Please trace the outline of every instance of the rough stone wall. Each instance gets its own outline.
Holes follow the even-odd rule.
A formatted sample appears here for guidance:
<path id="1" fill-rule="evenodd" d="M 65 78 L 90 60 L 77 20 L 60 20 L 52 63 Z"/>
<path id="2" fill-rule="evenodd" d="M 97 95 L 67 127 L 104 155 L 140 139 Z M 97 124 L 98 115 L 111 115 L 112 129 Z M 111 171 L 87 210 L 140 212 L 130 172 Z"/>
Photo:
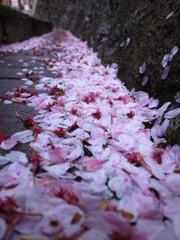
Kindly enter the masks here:
<path id="1" fill-rule="evenodd" d="M 19 12 L 8 7 L 1 5 L 0 6 L 0 46 L 3 42 L 3 44 L 8 44 L 10 43 L 22 41 L 34 36 L 38 36 L 51 31 L 52 29 L 52 24 L 49 22 L 44 22 L 29 16 L 29 15 L 22 13 Z"/>
<path id="2" fill-rule="evenodd" d="M 0 46 L 2 44 L 3 34 L 2 21 L 0 18 Z"/>
<path id="3" fill-rule="evenodd" d="M 117 63 L 119 68 L 118 76 L 124 82 L 129 89 L 134 88 L 148 92 L 152 96 L 156 97 L 160 100 L 161 104 L 166 101 L 172 101 L 172 108 L 177 107 L 177 102 L 175 102 L 174 97 L 177 91 L 180 91 L 179 67 L 180 53 L 177 49 L 180 48 L 179 44 L 180 36 L 180 2 L 173 0 L 95 0 L 39 0 L 37 6 L 36 13 L 39 17 L 51 20 L 54 24 L 70 30 L 77 36 L 88 42 L 89 46 L 99 53 L 103 63 L 108 64 Z M 168 62 L 166 67 L 162 67 L 162 60 L 165 54 L 172 52 L 172 50 L 177 51 L 172 60 Z M 175 137 L 177 139 L 179 124 L 179 118 L 176 118 L 174 126 L 176 130 Z M 140 73 L 139 69 L 142 65 L 146 67 L 144 73 Z"/>

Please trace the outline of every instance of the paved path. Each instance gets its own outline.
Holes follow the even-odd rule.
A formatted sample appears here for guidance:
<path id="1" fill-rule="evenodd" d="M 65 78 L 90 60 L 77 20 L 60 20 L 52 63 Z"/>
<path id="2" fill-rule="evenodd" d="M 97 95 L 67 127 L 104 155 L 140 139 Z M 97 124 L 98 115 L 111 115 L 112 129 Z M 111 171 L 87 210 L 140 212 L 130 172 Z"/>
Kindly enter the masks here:
<path id="1" fill-rule="evenodd" d="M 29 76 L 31 80 L 31 78 L 38 79 L 43 76 L 52 77 L 54 76 L 47 68 L 46 64 L 43 61 L 43 57 L 40 58 L 31 50 L 27 51 L 23 51 L 16 53 L 10 52 L 12 53 L 5 53 L 1 52 L 0 55 L 0 97 L 4 97 L 8 91 L 11 91 L 16 88 L 24 85 L 24 82 L 20 79 L 27 78 L 27 73 L 32 72 Z M 16 103 L 10 104 L 6 104 L 2 101 L 0 101 L 0 132 L 10 136 L 16 132 L 25 130 L 21 121 L 16 116 L 16 112 L 24 118 L 29 117 L 35 116 L 36 112 L 33 107 L 29 107 L 25 104 L 20 104 Z M 28 144 L 19 144 L 13 148 L 14 150 L 25 151 L 29 157 Z M 44 57 L 51 57 L 45 50 L 40 50 L 41 54 L 44 53 Z M 1 148 L 0 151 L 1 153 L 5 153 Z M 33 88 L 33 86 L 30 87 Z"/>

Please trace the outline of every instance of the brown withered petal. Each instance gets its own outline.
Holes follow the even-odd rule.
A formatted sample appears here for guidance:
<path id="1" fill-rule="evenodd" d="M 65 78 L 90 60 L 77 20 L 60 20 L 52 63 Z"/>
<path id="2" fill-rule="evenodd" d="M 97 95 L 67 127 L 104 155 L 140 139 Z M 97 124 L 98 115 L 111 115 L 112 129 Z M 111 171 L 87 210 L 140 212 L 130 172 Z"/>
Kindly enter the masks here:
<path id="1" fill-rule="evenodd" d="M 82 217 L 79 213 L 75 213 L 73 219 L 72 218 L 71 224 L 76 224 L 80 221 Z"/>

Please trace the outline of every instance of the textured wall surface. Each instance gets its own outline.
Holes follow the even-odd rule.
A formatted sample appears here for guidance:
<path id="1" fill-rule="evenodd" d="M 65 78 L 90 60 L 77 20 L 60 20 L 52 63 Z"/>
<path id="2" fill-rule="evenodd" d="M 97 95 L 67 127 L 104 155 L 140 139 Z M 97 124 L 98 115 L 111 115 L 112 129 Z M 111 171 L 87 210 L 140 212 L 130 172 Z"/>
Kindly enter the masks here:
<path id="1" fill-rule="evenodd" d="M 22 41 L 31 37 L 41 35 L 45 33 L 50 32 L 52 29 L 52 23 L 48 22 L 41 21 L 27 15 L 11 9 L 2 5 L 0 5 L 0 44 L 4 43 L 5 44 Z"/>
<path id="2" fill-rule="evenodd" d="M 0 18 L 0 46 L 2 44 L 3 32 L 2 24 L 2 20 Z"/>
<path id="3" fill-rule="evenodd" d="M 77 36 L 88 42 L 89 46 L 99 53 L 103 63 L 108 64 L 117 63 L 119 68 L 119 77 L 126 85 L 130 89 L 134 87 L 138 90 L 148 91 L 151 96 L 158 97 L 161 103 L 168 101 L 172 101 L 172 107 L 176 107 L 177 103 L 174 99 L 176 92 L 180 90 L 179 67 L 180 51 L 177 51 L 179 47 L 180 31 L 180 1 L 168 0 L 86 0 L 38 0 L 36 15 L 41 18 L 45 18 L 54 22 L 54 24 L 70 30 Z M 166 53 L 170 53 L 169 60 L 164 62 L 164 68 L 162 65 L 162 59 Z M 179 123 L 178 117 L 176 118 L 174 126 L 177 135 Z M 138 71 L 142 65 L 141 72 Z"/>

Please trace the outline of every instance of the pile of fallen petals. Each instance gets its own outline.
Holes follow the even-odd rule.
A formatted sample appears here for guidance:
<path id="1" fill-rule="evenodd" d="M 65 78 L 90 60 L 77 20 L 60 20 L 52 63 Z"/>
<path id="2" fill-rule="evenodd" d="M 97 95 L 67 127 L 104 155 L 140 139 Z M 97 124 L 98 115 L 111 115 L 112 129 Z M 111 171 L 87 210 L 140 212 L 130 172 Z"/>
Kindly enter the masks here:
<path id="1" fill-rule="evenodd" d="M 44 48 L 53 54 L 54 58 L 41 57 L 51 72 L 56 73 L 56 78 L 43 77 L 34 83 L 34 90 L 29 90 L 27 86 L 23 86 L 7 93 L 8 103 L 25 103 L 37 110 L 37 116 L 24 119 L 17 115 L 22 120 L 26 131 L 18 132 L 7 139 L 5 135 L 0 135 L 0 148 L 9 151 L 4 156 L 0 155 L 0 239 L 10 239 L 11 233 L 15 234 L 12 239 L 16 239 L 93 240 L 176 240 L 180 238 L 180 149 L 178 145 L 162 147 L 166 141 L 163 137 L 168 127 L 170 119 L 174 117 L 180 113 L 180 109 L 168 110 L 170 102 L 165 103 L 162 107 L 158 108 L 158 101 L 144 92 L 129 91 L 117 77 L 117 65 L 103 66 L 95 53 L 87 47 L 86 43 L 81 42 L 70 33 L 63 31 L 56 32 L 18 44 L 11 45 L 10 51 L 15 52 L 24 49 L 32 48 L 40 50 Z M 10 150 L 19 142 L 24 144 L 28 143 L 31 150 L 31 156 L 29 160 L 24 152 Z"/>

